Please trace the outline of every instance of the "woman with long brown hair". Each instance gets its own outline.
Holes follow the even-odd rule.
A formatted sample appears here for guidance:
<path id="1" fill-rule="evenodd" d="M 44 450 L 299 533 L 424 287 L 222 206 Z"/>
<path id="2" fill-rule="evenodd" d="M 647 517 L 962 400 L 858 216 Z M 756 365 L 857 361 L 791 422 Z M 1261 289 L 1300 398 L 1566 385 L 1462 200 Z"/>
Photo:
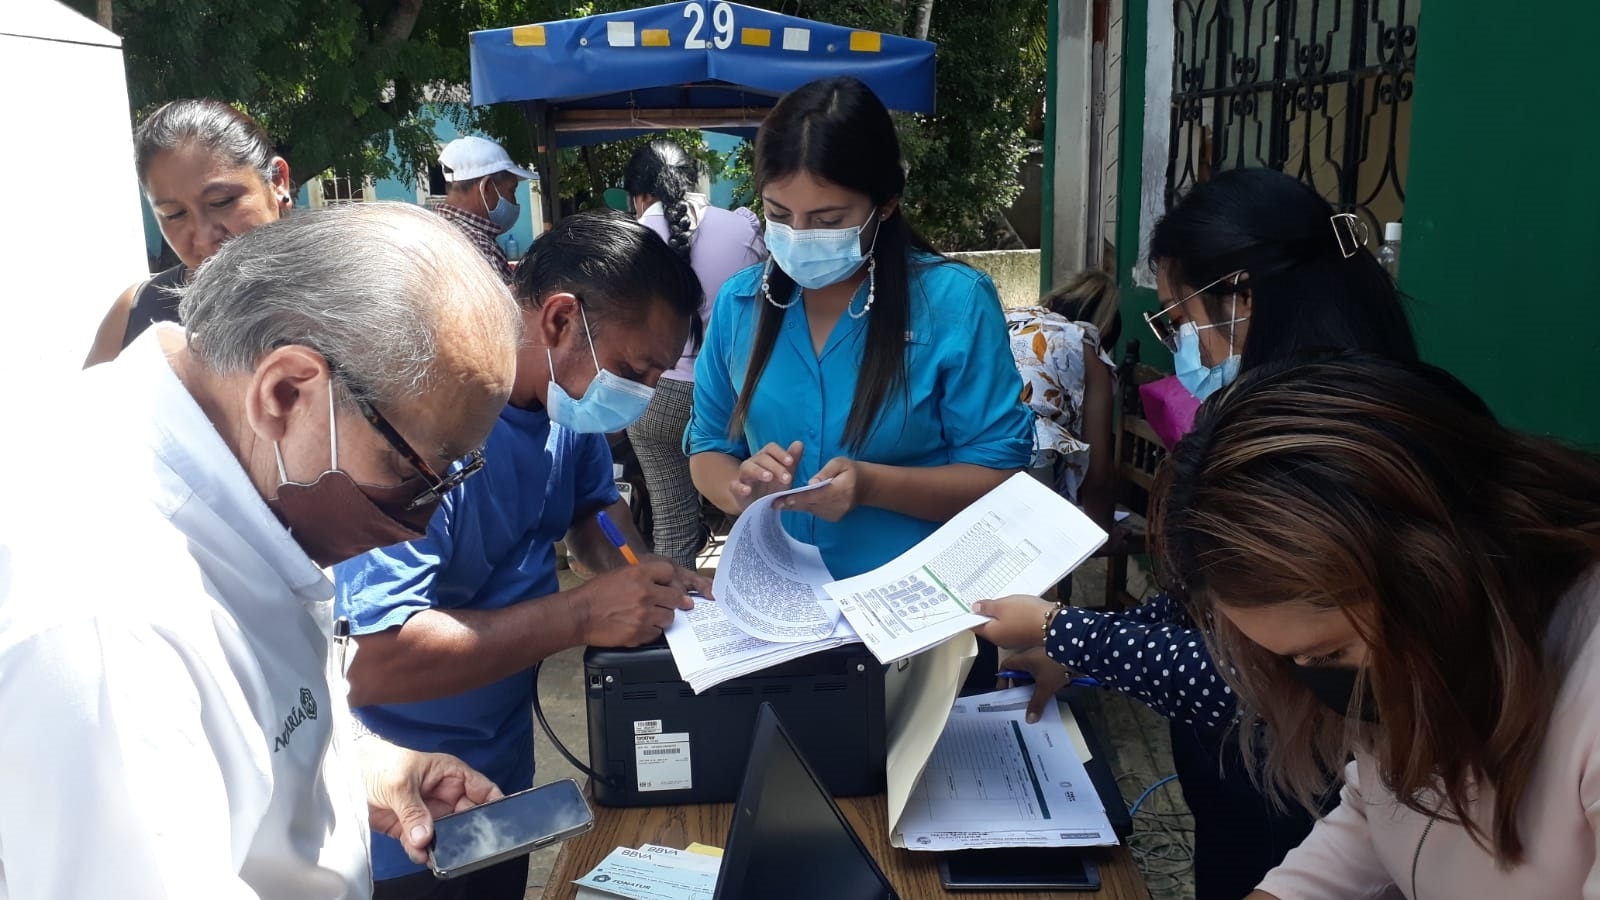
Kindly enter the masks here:
<path id="1" fill-rule="evenodd" d="M 1163 471 L 1152 521 L 1163 569 L 1191 612 L 1245 716 L 1266 724 L 1266 776 L 1279 795 L 1311 806 L 1343 768 L 1343 802 L 1265 879 L 1253 897 L 1376 897 L 1397 888 L 1408 897 L 1584 896 L 1600 884 L 1595 862 L 1600 790 L 1600 457 L 1501 426 L 1472 392 L 1442 370 L 1419 364 L 1344 354 L 1296 365 L 1265 365 L 1210 401 Z"/>
<path id="2" fill-rule="evenodd" d="M 1313 351 L 1357 350 L 1414 360 L 1418 353 L 1402 295 L 1372 255 L 1359 250 L 1354 222 L 1297 179 L 1269 168 L 1225 170 L 1189 191 L 1156 225 L 1148 248 L 1158 285 L 1160 310 L 1145 317 L 1154 335 L 1173 352 L 1173 364 L 1187 388 L 1200 400 L 1257 366 Z M 1259 760 L 1239 754 L 1234 699 L 1181 606 L 1163 592 L 1136 608 L 1117 612 L 1056 604 L 1022 595 L 979 602 L 974 611 L 994 618 L 977 632 L 997 644 L 1020 652 L 1001 661 L 1005 669 L 1024 669 L 1035 677 L 1032 716 L 1068 682 L 1068 669 L 1143 702 L 1168 719 L 1174 769 L 1194 820 L 1193 855 L 1196 900 L 1238 900 L 1309 834 L 1315 819 L 1300 809 L 1276 810 L 1251 780 Z"/>

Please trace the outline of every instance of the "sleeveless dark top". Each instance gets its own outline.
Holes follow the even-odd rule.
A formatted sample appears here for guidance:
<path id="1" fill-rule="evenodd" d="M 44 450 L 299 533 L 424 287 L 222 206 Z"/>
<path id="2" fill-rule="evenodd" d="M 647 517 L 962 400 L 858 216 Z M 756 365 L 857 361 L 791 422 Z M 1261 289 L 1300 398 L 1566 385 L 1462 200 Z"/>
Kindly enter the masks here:
<path id="1" fill-rule="evenodd" d="M 124 349 L 155 322 L 179 322 L 178 307 L 178 296 L 170 289 L 182 286 L 185 279 L 185 266 L 181 263 L 150 277 L 138 289 L 130 308 L 128 321 L 122 341 Z"/>

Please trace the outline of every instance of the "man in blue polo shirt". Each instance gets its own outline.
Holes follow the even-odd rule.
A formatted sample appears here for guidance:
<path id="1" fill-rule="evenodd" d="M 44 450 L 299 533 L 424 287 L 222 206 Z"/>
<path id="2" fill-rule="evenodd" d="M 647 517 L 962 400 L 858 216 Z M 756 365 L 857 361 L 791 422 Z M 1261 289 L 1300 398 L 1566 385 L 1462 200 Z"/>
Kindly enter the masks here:
<path id="1" fill-rule="evenodd" d="M 525 332 L 511 399 L 486 441 L 484 470 L 446 494 L 424 538 L 371 552 L 335 567 L 339 613 L 349 617 L 357 646 L 349 665 L 350 703 L 369 729 L 404 747 L 457 754 L 512 794 L 533 785 L 532 667 L 553 653 L 578 645 L 633 646 L 658 638 L 676 610 L 692 606 L 686 592 L 708 588 L 704 579 L 655 557 L 630 567 L 597 526 L 596 513 L 605 510 L 635 545 L 642 547 L 615 488 L 606 433 L 622 430 L 645 409 L 657 378 L 676 363 L 697 316 L 702 293 L 693 271 L 652 231 L 620 213 L 601 211 L 568 217 L 533 245 L 512 287 L 522 309 Z M 374 833 L 372 851 L 377 898 L 523 898 L 527 857 L 444 882 L 409 860 L 395 841 Z M 572 555 L 599 575 L 570 592 L 558 589 L 554 544 L 565 535 Z"/>

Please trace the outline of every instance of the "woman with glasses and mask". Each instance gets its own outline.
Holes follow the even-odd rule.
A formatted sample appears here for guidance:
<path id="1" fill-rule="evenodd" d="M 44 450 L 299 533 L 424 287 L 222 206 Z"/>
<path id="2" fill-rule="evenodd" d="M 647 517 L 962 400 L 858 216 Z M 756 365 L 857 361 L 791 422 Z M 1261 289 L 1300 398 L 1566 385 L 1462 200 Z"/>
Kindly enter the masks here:
<path id="1" fill-rule="evenodd" d="M 991 279 L 939 255 L 912 229 L 901 203 L 907 178 L 893 121 L 879 98 L 856 78 L 840 77 L 809 83 L 780 99 L 756 137 L 755 177 L 764 208 L 769 261 L 729 279 L 717 301 L 696 369 L 694 411 L 685 441 L 696 486 L 721 509 L 737 514 L 766 494 L 828 479 L 828 487 L 777 500 L 788 533 L 818 548 L 834 578 L 870 571 L 910 548 L 963 508 L 1028 464 L 1032 449 L 1032 415 L 1020 401 L 1021 382 L 1010 357 L 1006 323 Z"/>
<path id="2" fill-rule="evenodd" d="M 263 129 L 254 119 L 223 102 L 210 99 L 183 99 L 169 102 L 148 116 L 134 134 L 137 173 L 163 237 L 181 262 L 129 288 L 116 300 L 99 327 L 85 366 L 111 360 L 155 321 L 178 322 L 178 300 L 174 288 L 184 285 L 192 273 L 226 241 L 282 217 L 292 206 L 292 184 L 287 163 L 277 154 Z"/>
<path id="3" fill-rule="evenodd" d="M 1600 457 L 1503 427 L 1462 383 L 1434 367 L 1347 353 L 1300 364 L 1265 366 L 1208 403 L 1162 473 L 1152 520 L 1161 567 L 1195 620 L 1246 717 L 1266 725 L 1243 736 L 1264 744 L 1267 777 L 1283 798 L 1314 806 L 1341 770 L 1345 775 L 1341 802 L 1250 898 L 1423 897 L 1592 897 L 1600 880 L 1596 859 L 1600 797 Z"/>
<path id="4" fill-rule="evenodd" d="M 1268 169 L 1229 170 L 1194 188 L 1155 226 L 1148 255 L 1156 271 L 1161 309 L 1145 318 L 1158 338 L 1173 352 L 1177 376 L 1196 397 L 1208 397 L 1243 373 L 1268 362 L 1320 350 L 1364 350 L 1403 360 L 1416 359 L 1415 340 L 1395 283 L 1362 245 L 1363 227 L 1350 216 L 1338 214 L 1313 189 L 1284 174 Z M 1035 710 L 1066 683 L 1068 670 L 1098 679 L 1103 686 L 1129 694 L 1169 719 L 1175 765 L 1185 797 L 1195 817 L 1195 875 L 1198 900 L 1240 897 L 1309 832 L 1313 818 L 1300 811 L 1280 812 L 1251 782 L 1255 762 L 1243 759 L 1233 738 L 1236 700 L 1216 670 L 1201 635 L 1171 598 L 1163 594 L 1130 611 L 1110 612 L 1058 606 L 1035 597 L 1016 596 L 979 603 L 976 610 L 995 619 L 977 631 L 1000 646 L 1024 651 L 1002 664 L 1036 675 Z"/>

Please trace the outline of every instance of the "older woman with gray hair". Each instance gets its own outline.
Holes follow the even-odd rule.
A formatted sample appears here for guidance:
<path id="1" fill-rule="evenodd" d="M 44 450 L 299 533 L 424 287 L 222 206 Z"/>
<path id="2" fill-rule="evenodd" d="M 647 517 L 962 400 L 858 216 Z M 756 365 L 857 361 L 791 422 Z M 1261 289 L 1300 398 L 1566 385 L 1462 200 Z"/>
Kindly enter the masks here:
<path id="1" fill-rule="evenodd" d="M 423 859 L 435 817 L 494 798 L 499 789 L 456 757 L 404 750 L 351 725 L 325 566 L 420 533 L 442 496 L 481 466 L 480 447 L 512 389 L 521 320 L 507 290 L 452 227 L 416 207 L 377 203 L 308 214 L 251 231 L 220 248 L 182 292 L 183 328 L 162 324 L 149 330 L 117 359 L 57 388 L 56 411 L 28 425 L 30 433 L 50 436 L 49 477 L 17 478 L 0 507 L 0 741 L 0 896 L 346 898 L 371 896 L 366 827 L 398 837 L 413 858 Z M 0 454 L 11 472 L 37 467 L 10 444 Z"/>
<path id="2" fill-rule="evenodd" d="M 111 360 L 155 321 L 178 321 L 177 289 L 228 240 L 282 217 L 292 205 L 292 186 L 288 164 L 278 155 L 264 130 L 254 119 L 222 101 L 211 99 L 178 99 L 161 106 L 145 119 L 134 133 L 136 171 L 163 237 L 181 262 L 129 287 L 117 299 L 99 327 L 85 366 Z"/>

